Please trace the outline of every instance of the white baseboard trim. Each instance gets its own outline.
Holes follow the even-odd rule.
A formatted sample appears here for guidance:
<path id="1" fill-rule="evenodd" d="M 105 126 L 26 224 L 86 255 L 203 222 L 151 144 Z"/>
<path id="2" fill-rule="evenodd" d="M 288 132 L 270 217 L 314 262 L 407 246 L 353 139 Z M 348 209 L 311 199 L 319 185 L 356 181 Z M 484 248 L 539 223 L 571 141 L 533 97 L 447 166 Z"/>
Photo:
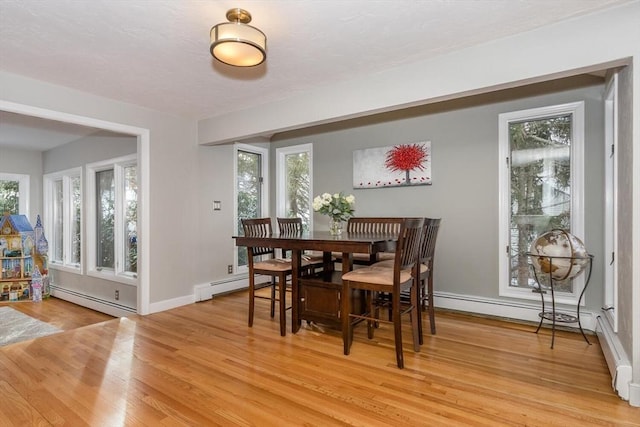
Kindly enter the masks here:
<path id="1" fill-rule="evenodd" d="M 636 407 L 640 407 L 640 383 L 630 383 L 629 386 L 630 393 L 629 394 L 629 404 L 632 406 Z"/>
<path id="2" fill-rule="evenodd" d="M 194 286 L 195 300 L 197 302 L 203 301 L 211 299 L 215 295 L 231 292 L 242 289 L 248 288 L 249 284 L 248 281 L 248 277 L 245 273 L 244 275 L 237 275 L 229 278 Z"/>
<path id="3" fill-rule="evenodd" d="M 540 322 L 539 314 L 541 310 L 540 304 L 509 300 L 498 299 L 442 292 L 434 292 L 434 307 L 474 313 L 534 322 Z M 581 325 L 584 330 L 595 331 L 595 313 L 588 311 L 582 309 L 580 313 Z M 575 314 L 575 307 L 567 309 L 563 306 L 557 309 L 558 312 L 566 312 L 570 314 Z M 578 328 L 577 324 L 569 324 L 565 323 L 561 326 Z"/>
<path id="4" fill-rule="evenodd" d="M 94 297 L 75 291 L 66 289 L 55 285 L 51 285 L 51 296 L 85 307 L 116 317 L 126 317 L 136 313 L 135 308 L 128 307 Z"/>
<path id="5" fill-rule="evenodd" d="M 617 334 L 613 332 L 613 330 L 608 322 L 605 318 L 598 316 L 596 331 L 607 364 L 612 378 L 612 387 L 622 399 L 631 401 L 630 397 L 632 377 L 632 367 Z M 640 403 L 636 403 L 637 407 Z"/>
<path id="6" fill-rule="evenodd" d="M 192 294 L 149 304 L 149 314 L 159 312 L 210 299 L 215 295 L 230 292 L 248 287 L 248 277 L 246 274 L 236 276 L 226 279 L 194 286 L 194 293 Z"/>
<path id="7" fill-rule="evenodd" d="M 194 303 L 194 296 L 191 294 L 167 300 L 165 300 L 149 304 L 149 314 L 160 312 L 168 310 L 182 306 Z"/>

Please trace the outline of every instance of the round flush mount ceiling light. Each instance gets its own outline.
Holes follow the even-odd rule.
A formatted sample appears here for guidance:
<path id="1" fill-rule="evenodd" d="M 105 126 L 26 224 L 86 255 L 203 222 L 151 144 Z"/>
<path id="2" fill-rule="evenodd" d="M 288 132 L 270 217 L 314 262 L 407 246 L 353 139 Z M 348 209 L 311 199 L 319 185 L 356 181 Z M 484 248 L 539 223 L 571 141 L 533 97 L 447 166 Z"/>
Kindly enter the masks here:
<path id="1" fill-rule="evenodd" d="M 248 25 L 252 18 L 249 12 L 243 9 L 237 8 L 228 10 L 226 16 L 229 22 L 217 24 L 211 28 L 210 35 L 210 52 L 215 59 L 226 64 L 239 67 L 250 67 L 257 66 L 266 60 L 266 36 L 262 31 L 252 26 Z"/>

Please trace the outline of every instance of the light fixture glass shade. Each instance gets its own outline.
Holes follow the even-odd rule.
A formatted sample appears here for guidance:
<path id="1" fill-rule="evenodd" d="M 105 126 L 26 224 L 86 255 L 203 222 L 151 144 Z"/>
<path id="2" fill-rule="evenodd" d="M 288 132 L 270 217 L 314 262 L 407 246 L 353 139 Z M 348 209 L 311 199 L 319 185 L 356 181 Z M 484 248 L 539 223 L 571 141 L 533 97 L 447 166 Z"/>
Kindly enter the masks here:
<path id="1" fill-rule="evenodd" d="M 220 23 L 212 28 L 210 34 L 210 51 L 214 58 L 222 62 L 233 66 L 248 67 L 259 65 L 266 59 L 266 37 L 264 33 L 255 27 L 238 22 Z"/>

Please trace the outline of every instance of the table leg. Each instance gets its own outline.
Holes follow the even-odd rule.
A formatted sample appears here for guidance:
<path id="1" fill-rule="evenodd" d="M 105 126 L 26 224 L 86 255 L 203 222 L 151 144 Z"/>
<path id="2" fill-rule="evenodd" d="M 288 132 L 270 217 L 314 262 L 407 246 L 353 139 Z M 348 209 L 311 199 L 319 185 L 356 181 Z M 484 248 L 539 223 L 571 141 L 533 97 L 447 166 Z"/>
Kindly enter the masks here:
<path id="1" fill-rule="evenodd" d="M 299 292 L 299 279 L 302 271 L 301 264 L 301 250 L 296 249 L 292 251 L 292 275 L 291 279 L 292 293 L 292 316 L 291 320 L 292 324 L 291 328 L 293 333 L 297 333 L 299 331 L 301 324 L 301 320 L 299 314 L 300 303 Z"/>
<path id="2" fill-rule="evenodd" d="M 352 254 L 350 253 L 343 253 L 342 256 L 342 273 L 343 275 L 351 271 L 353 267 L 353 263 Z"/>

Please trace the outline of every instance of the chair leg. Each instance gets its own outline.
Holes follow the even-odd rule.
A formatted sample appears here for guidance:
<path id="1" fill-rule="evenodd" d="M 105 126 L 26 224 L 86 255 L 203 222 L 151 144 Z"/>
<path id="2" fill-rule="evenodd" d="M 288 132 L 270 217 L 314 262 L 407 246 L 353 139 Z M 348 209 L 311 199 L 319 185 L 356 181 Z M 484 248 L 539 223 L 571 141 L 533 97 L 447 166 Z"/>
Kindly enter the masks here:
<path id="1" fill-rule="evenodd" d="M 394 330 L 394 334 L 396 354 L 397 364 L 398 368 L 403 369 L 404 367 L 403 355 L 402 340 L 401 320 L 400 307 L 400 296 L 399 292 L 393 292 L 392 295 L 392 312 Z"/>
<path id="2" fill-rule="evenodd" d="M 349 287 L 347 281 L 343 281 L 341 296 L 341 314 L 342 326 L 342 333 L 344 352 L 345 355 L 349 355 L 350 351 L 351 339 L 351 324 L 349 315 L 351 310 L 350 306 Z"/>
<path id="3" fill-rule="evenodd" d="M 419 280 L 417 286 L 413 286 L 416 288 L 417 298 L 416 304 L 417 310 L 417 315 L 418 319 L 417 321 L 418 329 L 419 343 L 421 346 L 424 342 L 423 333 L 423 329 L 424 295 L 425 295 L 423 290 L 424 282 L 423 280 Z"/>
<path id="4" fill-rule="evenodd" d="M 370 318 L 375 316 L 377 319 L 377 314 L 378 310 L 377 307 L 374 307 L 374 302 L 375 300 L 373 291 L 365 291 L 368 314 L 369 318 L 367 320 L 367 333 L 368 339 L 372 339 L 374 335 L 374 327 L 376 326 L 376 322 Z"/>
<path id="5" fill-rule="evenodd" d="M 281 273 L 278 277 L 279 299 L 279 313 L 280 333 L 281 337 L 286 335 L 286 275 Z"/>
<path id="6" fill-rule="evenodd" d="M 422 319 L 420 307 L 419 293 L 419 289 L 417 285 L 419 284 L 419 280 L 416 280 L 412 286 L 410 291 L 411 301 L 410 318 L 412 330 L 412 334 L 414 350 L 416 352 L 420 352 L 420 346 L 422 343 Z"/>
<path id="7" fill-rule="evenodd" d="M 253 274 L 250 274 L 249 279 L 249 303 L 248 326 L 252 328 L 254 316 L 255 299 L 255 278 Z"/>
<path id="8" fill-rule="evenodd" d="M 270 315 L 272 319 L 275 315 L 275 311 L 276 293 L 276 286 L 275 277 L 271 277 L 271 288 Z"/>
<path id="9" fill-rule="evenodd" d="M 431 335 L 436 335 L 435 315 L 435 311 L 433 295 L 433 280 L 432 273 L 430 270 L 429 274 L 428 281 L 427 289 L 428 288 L 427 294 L 428 300 L 428 311 L 431 331 Z"/>

